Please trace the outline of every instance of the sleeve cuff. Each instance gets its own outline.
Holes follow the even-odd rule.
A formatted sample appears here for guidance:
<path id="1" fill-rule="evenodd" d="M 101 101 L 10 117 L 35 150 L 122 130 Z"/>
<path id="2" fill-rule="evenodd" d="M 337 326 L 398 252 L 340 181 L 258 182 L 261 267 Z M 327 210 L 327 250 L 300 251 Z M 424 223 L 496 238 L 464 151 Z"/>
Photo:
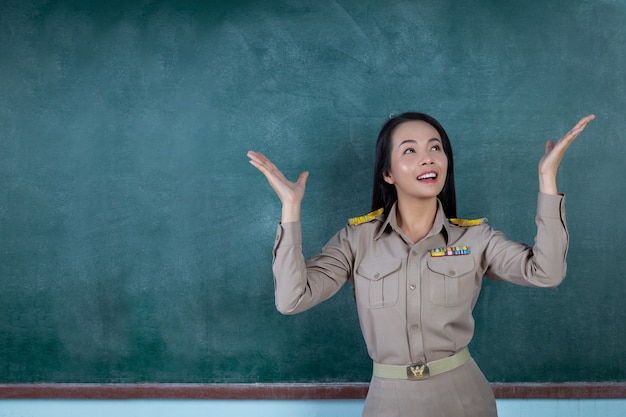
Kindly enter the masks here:
<path id="1" fill-rule="evenodd" d="M 537 215 L 541 217 L 548 218 L 555 218 L 560 219 L 564 218 L 564 205 L 565 195 L 561 193 L 557 194 L 558 195 L 547 194 L 539 192 L 537 206 Z"/>
<path id="2" fill-rule="evenodd" d="M 297 221 L 295 222 L 279 223 L 277 230 L 275 242 L 274 246 L 276 248 L 279 246 L 287 246 L 302 245 L 301 221 Z"/>

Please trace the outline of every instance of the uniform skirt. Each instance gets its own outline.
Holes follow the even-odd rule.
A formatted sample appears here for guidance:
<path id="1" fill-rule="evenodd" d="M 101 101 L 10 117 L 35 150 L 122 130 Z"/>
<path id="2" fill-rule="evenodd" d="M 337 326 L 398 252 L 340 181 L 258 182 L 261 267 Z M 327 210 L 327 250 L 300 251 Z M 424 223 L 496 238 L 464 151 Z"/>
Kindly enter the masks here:
<path id="1" fill-rule="evenodd" d="M 373 377 L 371 381 L 362 416 L 364 417 L 497 417 L 496 404 L 492 389 L 483 374 L 472 358 L 471 359 L 463 365 L 450 371 L 419 381 L 413 381 Z"/>

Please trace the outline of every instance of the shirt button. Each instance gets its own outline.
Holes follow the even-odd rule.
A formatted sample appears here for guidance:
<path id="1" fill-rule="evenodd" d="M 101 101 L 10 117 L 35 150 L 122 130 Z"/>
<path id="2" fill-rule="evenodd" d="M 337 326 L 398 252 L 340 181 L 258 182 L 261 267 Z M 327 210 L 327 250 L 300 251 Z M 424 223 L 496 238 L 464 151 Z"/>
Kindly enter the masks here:
<path id="1" fill-rule="evenodd" d="M 411 325 L 411 329 L 413 330 L 417 330 L 419 327 L 420 326 L 416 323 L 412 323 Z"/>
<path id="2" fill-rule="evenodd" d="M 375 279 L 377 279 L 381 276 L 380 275 L 379 273 L 375 273 L 374 276 Z"/>
<path id="3" fill-rule="evenodd" d="M 417 251 L 414 250 L 411 252 L 413 256 L 417 256 L 418 255 Z"/>
<path id="4" fill-rule="evenodd" d="M 414 284 L 410 284 L 409 286 L 410 290 L 414 290 L 416 289 L 416 285 Z"/>
<path id="5" fill-rule="evenodd" d="M 449 276 L 453 277 L 456 276 L 456 271 L 454 270 L 450 270 L 449 272 Z"/>

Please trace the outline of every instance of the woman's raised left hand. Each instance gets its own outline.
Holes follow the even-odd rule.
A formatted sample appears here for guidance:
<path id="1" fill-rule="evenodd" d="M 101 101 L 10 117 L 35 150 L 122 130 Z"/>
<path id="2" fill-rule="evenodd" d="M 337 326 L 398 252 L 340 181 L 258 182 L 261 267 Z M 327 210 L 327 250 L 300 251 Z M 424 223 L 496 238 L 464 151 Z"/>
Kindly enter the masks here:
<path id="1" fill-rule="evenodd" d="M 547 141 L 545 147 L 545 153 L 539 163 L 538 169 L 539 175 L 540 191 L 549 194 L 558 194 L 556 182 L 557 171 L 561 161 L 567 149 L 574 140 L 595 117 L 593 114 L 583 117 L 566 135 L 565 135 L 555 143 L 551 140 Z"/>

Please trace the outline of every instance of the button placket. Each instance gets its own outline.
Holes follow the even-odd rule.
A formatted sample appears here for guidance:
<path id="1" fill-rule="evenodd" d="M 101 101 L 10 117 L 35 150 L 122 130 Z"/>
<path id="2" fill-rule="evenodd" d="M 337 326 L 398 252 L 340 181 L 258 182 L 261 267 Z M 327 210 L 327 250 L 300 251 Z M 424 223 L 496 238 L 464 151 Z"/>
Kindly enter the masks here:
<path id="1" fill-rule="evenodd" d="M 420 356 L 423 351 L 423 346 L 421 322 L 421 300 L 422 296 L 421 291 L 421 283 L 422 277 L 420 263 L 421 258 L 420 245 L 419 243 L 412 247 L 408 254 L 407 261 L 407 295 L 407 302 L 406 323 L 409 334 L 409 348 L 411 359 Z"/>

